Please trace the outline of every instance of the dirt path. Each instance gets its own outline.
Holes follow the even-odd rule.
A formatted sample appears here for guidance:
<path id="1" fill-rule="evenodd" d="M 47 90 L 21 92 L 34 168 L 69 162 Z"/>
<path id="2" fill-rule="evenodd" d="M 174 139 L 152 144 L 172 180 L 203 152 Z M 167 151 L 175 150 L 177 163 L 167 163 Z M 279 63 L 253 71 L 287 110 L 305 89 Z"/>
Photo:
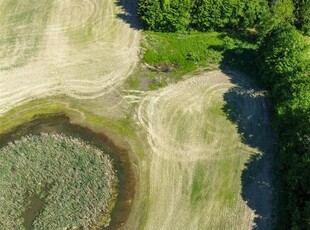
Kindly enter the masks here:
<path id="1" fill-rule="evenodd" d="M 254 89 L 247 79 L 234 73 L 227 75 L 218 71 L 202 75 L 148 94 L 143 98 L 138 110 L 137 118 L 141 126 L 146 130 L 148 142 L 151 149 L 151 159 L 149 177 L 149 204 L 148 213 L 145 229 L 252 229 L 256 223 L 258 229 L 270 229 L 271 195 L 268 158 L 271 142 L 269 129 L 268 114 L 265 99 L 260 92 Z M 244 165 L 254 154 L 260 154 L 263 160 L 251 175 L 252 180 L 248 183 L 244 178 Z M 229 114 L 232 108 L 237 113 L 235 118 L 240 120 L 234 120 L 233 114 Z M 251 135 L 252 142 L 248 141 L 246 135 Z M 269 186 L 262 187 L 261 181 Z M 235 96 L 234 91 L 240 93 Z"/>
<path id="2" fill-rule="evenodd" d="M 140 33 L 132 28 L 117 17 L 121 10 L 113 0 L 102 1 L 98 0 L 64 0 L 44 1 L 36 7 L 31 6 L 29 2 L 17 2 L 13 0 L 1 0 L 0 7 L 4 12 L 0 13 L 0 22 L 6 23 L 1 28 L 0 54 L 2 58 L 0 64 L 0 115 L 4 113 L 13 107 L 35 98 L 58 94 L 66 94 L 78 99 L 92 99 L 101 97 L 113 90 L 123 82 L 133 70 L 138 60 Z M 23 19 L 21 12 L 29 15 Z M 33 18 L 34 22 L 29 22 L 28 18 Z M 19 16 L 21 20 L 13 20 Z M 36 13 L 41 11 L 46 13 Z"/>

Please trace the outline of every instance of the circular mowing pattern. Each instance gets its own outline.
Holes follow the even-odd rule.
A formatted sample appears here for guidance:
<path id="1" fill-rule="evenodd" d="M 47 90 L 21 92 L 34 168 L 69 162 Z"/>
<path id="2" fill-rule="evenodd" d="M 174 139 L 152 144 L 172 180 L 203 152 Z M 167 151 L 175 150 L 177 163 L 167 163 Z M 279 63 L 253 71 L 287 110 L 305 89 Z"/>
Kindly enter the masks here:
<path id="1" fill-rule="evenodd" d="M 27 221 L 24 217 L 27 210 L 31 205 L 31 198 L 35 196 L 44 201 L 44 206 L 36 213 L 35 218 L 32 224 L 34 229 L 73 229 L 81 227 L 87 229 L 103 219 L 104 215 L 108 219 L 108 211 L 114 204 L 117 195 L 116 190 L 117 178 L 113 170 L 112 163 L 108 156 L 101 151 L 89 145 L 78 139 L 66 136 L 62 134 L 49 134 L 43 133 L 38 136 L 26 136 L 17 141 L 10 143 L 0 151 L 0 229 L 24 229 L 25 221 Z"/>
<path id="2" fill-rule="evenodd" d="M 0 116 L 12 108 L 30 101 L 34 98 L 64 94 L 79 100 L 100 100 L 103 107 L 120 106 L 119 93 L 119 86 L 123 84 L 127 78 L 132 72 L 139 61 L 140 31 L 131 28 L 129 24 L 124 22 L 119 16 L 125 13 L 121 6 L 117 6 L 114 0 L 45 0 L 23 1 L 8 0 L 0 2 L 0 21 L 1 25 L 0 42 L 0 83 L 1 87 Z M 134 1 L 129 1 L 127 5 L 133 9 L 136 7 Z M 110 97 L 114 98 L 112 103 Z"/>
<path id="3" fill-rule="evenodd" d="M 230 124 L 222 113 L 221 109 L 224 103 L 223 94 L 234 86 L 225 75 L 220 72 L 216 71 L 205 76 L 197 77 L 172 85 L 151 93 L 144 98 L 140 104 L 138 111 L 138 118 L 139 122 L 148 132 L 148 140 L 154 154 L 166 159 L 166 160 L 185 161 L 185 162 L 210 159 L 220 159 L 220 153 L 221 141 L 225 134 L 225 130 Z"/>

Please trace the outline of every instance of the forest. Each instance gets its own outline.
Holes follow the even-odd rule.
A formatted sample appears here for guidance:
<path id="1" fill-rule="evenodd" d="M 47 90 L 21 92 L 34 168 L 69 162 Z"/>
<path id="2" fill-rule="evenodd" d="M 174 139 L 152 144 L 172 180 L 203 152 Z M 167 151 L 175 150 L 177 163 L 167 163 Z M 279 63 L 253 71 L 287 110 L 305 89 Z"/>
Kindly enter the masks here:
<path id="1" fill-rule="evenodd" d="M 251 50 L 250 54 L 252 60 L 250 64 L 251 76 L 256 78 L 267 91 L 271 104 L 273 128 L 276 134 L 276 157 L 273 171 L 277 196 L 277 213 L 275 229 L 310 229 L 310 98 L 310 51 L 309 47 L 310 23 L 310 0 L 256 0 L 250 1 L 240 0 L 140 0 L 138 10 L 141 23 L 145 29 L 151 31 L 181 33 L 185 34 L 194 31 L 208 32 L 215 31 L 236 34 L 255 33 L 257 47 Z"/>

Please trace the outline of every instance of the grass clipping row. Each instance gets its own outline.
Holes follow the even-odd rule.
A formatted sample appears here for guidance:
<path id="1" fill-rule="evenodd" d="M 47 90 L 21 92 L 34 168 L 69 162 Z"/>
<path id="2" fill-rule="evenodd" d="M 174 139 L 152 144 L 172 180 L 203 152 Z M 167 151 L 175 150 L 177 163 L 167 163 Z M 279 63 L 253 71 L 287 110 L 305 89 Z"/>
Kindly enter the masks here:
<path id="1" fill-rule="evenodd" d="M 102 220 L 102 216 L 105 215 L 109 208 L 115 200 L 116 194 L 117 178 L 113 169 L 112 163 L 108 156 L 101 151 L 89 145 L 78 139 L 66 136 L 62 134 L 49 134 L 43 133 L 37 136 L 30 135 L 23 138 L 0 149 L 0 229 L 24 229 L 24 221 L 23 214 L 30 205 L 30 196 L 36 195 L 46 203 L 36 216 L 32 224 L 33 229 L 73 229 L 82 227 L 87 229 Z"/>

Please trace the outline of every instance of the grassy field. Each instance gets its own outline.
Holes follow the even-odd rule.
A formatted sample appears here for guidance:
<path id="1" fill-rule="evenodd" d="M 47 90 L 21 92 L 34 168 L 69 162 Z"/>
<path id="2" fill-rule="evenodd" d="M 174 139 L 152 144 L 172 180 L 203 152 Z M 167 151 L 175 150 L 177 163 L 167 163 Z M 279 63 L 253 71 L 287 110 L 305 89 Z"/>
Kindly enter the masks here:
<path id="1" fill-rule="evenodd" d="M 195 229 L 253 229 L 255 224 L 262 229 L 269 229 L 271 221 L 271 193 L 269 161 L 272 139 L 270 134 L 267 102 L 263 94 L 249 78 L 238 73 L 220 71 L 225 64 L 237 68 L 248 65 L 239 60 L 251 60 L 251 56 L 244 57 L 245 51 L 256 48 L 251 36 L 237 37 L 231 34 L 219 33 L 204 33 L 172 34 L 145 32 L 140 50 L 140 32 L 131 24 L 126 23 L 118 17 L 123 11 L 114 1 L 84 0 L 70 1 L 26 1 L 0 0 L 1 43 L 0 50 L 0 133 L 4 133 L 40 114 L 65 113 L 76 123 L 106 134 L 116 143 L 129 151 L 136 179 L 136 197 L 128 202 L 133 204 L 129 218 L 119 229 Z M 138 75 L 129 77 L 139 61 L 139 53 L 143 54 L 142 62 L 148 64 L 147 68 L 136 70 Z M 128 79 L 133 79 L 128 86 L 123 83 Z M 133 6 L 135 1 L 120 4 Z"/>
<path id="2" fill-rule="evenodd" d="M 44 35 L 44 31 L 49 17 L 52 6 L 52 1 L 32 1 L 22 2 L 15 0 L 9 0 L 7 1 L 0 1 L 0 19 L 1 27 L 0 42 L 1 46 L 0 53 L 0 69 L 2 70 L 19 67 L 34 60 L 38 54 L 39 48 L 42 44 L 42 40 Z"/>
<path id="3" fill-rule="evenodd" d="M 251 82 L 237 73 L 224 74 L 219 71 L 215 71 L 188 79 L 148 94 L 139 105 L 138 118 L 141 125 L 148 133 L 148 142 L 151 148 L 150 185 L 150 206 L 148 210 L 148 221 L 142 229 L 251 229 L 256 224 L 263 229 L 269 229 L 271 222 L 271 199 L 269 187 L 262 188 L 259 184 L 261 180 L 270 186 L 268 157 L 271 152 L 270 142 L 265 140 L 270 134 L 267 109 L 264 97 L 259 90 L 255 90 Z M 246 164 L 249 160 L 257 155 L 261 155 L 260 168 L 255 168 L 246 176 L 244 171 L 248 170 L 250 163 Z M 250 183 L 246 183 L 245 177 L 253 178 Z"/>
<path id="4" fill-rule="evenodd" d="M 0 0 L 0 21 L 1 25 L 0 44 L 0 80 L 1 90 L 0 115 L 15 106 L 39 97 L 48 95 L 63 94 L 82 100 L 91 99 L 98 99 L 103 100 L 105 95 L 112 91 L 124 82 L 139 60 L 138 56 L 140 32 L 132 29 L 115 15 L 123 13 L 121 8 L 116 6 L 114 1 L 85 0 L 63 1 L 43 1 L 33 0 L 29 1 L 5 0 Z"/>

